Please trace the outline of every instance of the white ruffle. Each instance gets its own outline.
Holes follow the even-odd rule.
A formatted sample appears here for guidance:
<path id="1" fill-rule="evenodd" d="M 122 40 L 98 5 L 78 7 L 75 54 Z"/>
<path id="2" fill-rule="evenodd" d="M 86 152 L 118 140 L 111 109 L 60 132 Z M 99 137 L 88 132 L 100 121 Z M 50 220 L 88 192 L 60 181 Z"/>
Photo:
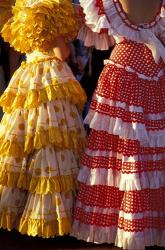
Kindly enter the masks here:
<path id="1" fill-rule="evenodd" d="M 115 226 L 111 227 L 112 228 L 106 227 L 100 227 L 92 225 L 83 224 L 76 220 L 73 222 L 72 234 L 70 234 L 78 239 L 83 240 L 88 242 L 92 242 L 100 244 L 105 243 L 115 243 L 116 246 L 121 247 L 124 249 L 133 250 L 133 249 L 140 250 L 145 250 L 145 246 L 152 246 L 156 245 L 158 246 L 165 247 L 165 230 L 160 231 L 160 230 L 151 229 L 147 229 L 143 232 L 126 232 L 122 230 L 117 230 Z"/>
<path id="2" fill-rule="evenodd" d="M 130 40 L 146 44 L 152 52 L 155 62 L 159 62 L 161 56 L 165 62 L 165 52 L 164 47 L 160 40 L 156 37 L 163 33 L 165 26 L 164 9 L 163 5 L 162 8 L 161 15 L 156 17 L 156 24 L 150 27 L 146 27 L 142 28 L 135 25 L 131 25 L 136 27 L 132 28 L 124 22 L 120 15 L 119 15 L 113 0 L 102 0 L 105 14 L 98 15 L 99 9 L 96 5 L 96 0 L 80 0 L 80 3 L 83 9 L 86 16 L 86 25 L 94 32 L 94 36 L 88 29 L 82 28 L 79 33 L 79 38 L 87 37 L 84 40 L 86 46 L 92 45 L 96 47 L 96 43 L 98 49 L 109 49 L 108 43 L 110 45 L 108 41 L 109 40 L 108 36 L 105 36 L 107 42 L 100 43 L 98 36 L 96 33 L 100 34 L 102 29 L 107 29 L 107 33 L 109 36 L 113 36 L 117 43 L 123 40 L 124 37 Z"/>
<path id="3" fill-rule="evenodd" d="M 90 167 L 83 166 L 82 167 L 80 170 L 78 177 L 78 181 L 87 185 L 93 186 L 94 185 L 100 185 L 113 186 L 118 187 L 120 182 L 121 176 L 121 172 L 116 170 L 110 169 L 105 169 L 107 168 L 101 169 L 97 168 L 93 169 L 88 168 Z"/>
<path id="4" fill-rule="evenodd" d="M 139 141 L 141 146 L 146 147 L 164 147 L 165 145 L 165 131 L 164 129 L 159 131 L 153 132 L 155 131 L 147 131 L 145 125 L 143 124 L 138 123 L 134 122 L 129 123 L 125 122 L 120 118 L 116 118 L 110 117 L 107 115 L 100 114 L 94 111 L 90 110 L 85 120 L 85 123 L 90 125 L 90 128 L 94 129 L 98 131 L 105 131 L 109 133 L 110 134 L 119 135 L 121 138 L 126 139 L 137 140 Z"/>
<path id="5" fill-rule="evenodd" d="M 121 176 L 121 180 L 119 185 L 119 189 L 124 191 L 127 190 L 131 191 L 136 190 L 140 190 L 148 188 L 153 189 L 157 189 L 165 186 L 165 170 L 163 171 L 149 171 L 138 173 L 126 174 L 122 174 Z"/>
<path id="6" fill-rule="evenodd" d="M 82 202 L 78 200 L 77 199 L 76 206 L 76 207 L 81 209 L 87 213 L 103 214 L 107 215 L 111 215 L 111 214 L 115 215 L 115 214 L 119 216 L 120 217 L 124 218 L 126 220 L 131 220 L 142 219 L 150 217 L 151 218 L 155 218 L 159 217 L 160 218 L 164 218 L 165 214 L 165 211 L 159 211 L 151 210 L 138 212 L 132 213 L 134 212 L 125 212 L 119 208 L 113 207 L 104 207 L 98 206 L 86 205 Z"/>
<path id="7" fill-rule="evenodd" d="M 165 170 L 159 171 L 153 170 L 155 171 L 147 171 L 136 173 L 132 173 L 124 174 L 123 175 L 121 171 L 110 169 L 103 168 L 105 169 L 94 168 L 96 169 L 91 169 L 85 166 L 83 166 L 80 170 L 78 178 L 79 182 L 84 183 L 91 186 L 94 185 L 100 185 L 113 186 L 117 187 L 122 191 L 126 191 L 141 190 L 150 188 L 153 189 L 157 189 L 165 186 Z"/>
<path id="8" fill-rule="evenodd" d="M 117 101 L 115 101 L 111 99 L 100 96 L 98 94 L 94 94 L 93 96 L 93 100 L 95 100 L 99 103 L 104 104 L 111 106 L 113 106 L 121 108 L 127 111 L 132 112 L 140 113 L 145 116 L 145 119 L 148 120 L 165 120 L 165 112 L 159 113 L 150 113 L 144 114 L 144 112 L 143 107 L 131 105 L 129 107 L 128 104 L 123 102 Z"/>
<path id="9" fill-rule="evenodd" d="M 121 119 L 122 118 L 108 116 L 110 115 L 108 114 L 102 114 L 90 109 L 90 110 L 86 117 L 84 123 L 89 124 L 90 128 L 101 131 L 102 130 L 107 132 L 111 134 L 118 135 L 122 138 L 136 140 L 140 141 L 141 146 L 154 147 L 164 147 L 165 145 L 165 129 L 156 130 L 147 130 L 145 124 L 136 122 L 126 122 Z M 108 105 L 112 107 L 119 107 L 123 109 L 123 112 L 127 112 L 138 113 L 144 115 L 142 107 L 130 106 L 128 106 L 128 104 L 122 102 L 110 100 L 106 98 L 96 95 L 92 97 L 94 101 L 95 100 L 99 103 Z M 158 114 L 151 114 L 145 115 L 144 119 L 148 120 L 152 119 L 153 120 L 164 120 L 165 118 L 165 112 Z"/>
<path id="10" fill-rule="evenodd" d="M 80 30 L 78 34 L 78 39 L 84 41 L 85 46 L 90 47 L 95 46 L 96 49 L 105 50 L 106 50 L 110 47 L 114 45 L 115 42 L 112 36 L 109 36 L 109 35 L 105 33 L 103 34 L 99 34 L 90 30 L 87 26 L 83 26 Z"/>
<path id="11" fill-rule="evenodd" d="M 160 70 L 157 75 L 156 75 L 152 77 L 147 76 L 141 73 L 137 72 L 132 68 L 129 66 L 124 66 L 118 63 L 116 63 L 111 60 L 104 60 L 104 65 L 108 64 L 113 65 L 114 65 L 118 68 L 126 70 L 127 72 L 136 74 L 138 77 L 139 78 L 144 80 L 153 81 L 159 81 L 159 80 L 164 74 L 164 70 Z"/>
<path id="12" fill-rule="evenodd" d="M 88 155 L 98 157 L 96 156 L 105 157 L 112 157 L 120 160 L 120 158 L 123 162 L 127 162 L 144 161 L 155 161 L 164 160 L 165 158 L 165 153 L 149 154 L 139 154 L 128 156 L 123 156 L 123 154 L 121 153 L 116 152 L 112 151 L 94 150 L 87 148 L 86 149 L 85 153 Z"/>
<path id="13" fill-rule="evenodd" d="M 107 169 L 107 166 L 100 168 L 90 168 L 84 164 L 81 166 L 80 171 L 78 177 L 79 182 L 84 183 L 87 185 L 102 185 L 113 186 L 117 187 L 121 190 L 125 191 L 140 190 L 148 188 L 155 189 L 165 186 L 165 169 L 160 169 L 160 171 L 156 170 L 152 171 L 151 168 L 148 172 L 146 168 L 144 171 L 135 173 L 133 172 L 126 173 L 122 173 L 122 170 L 118 171 L 117 169 Z M 122 155 L 115 152 L 103 151 L 97 151 L 86 149 L 86 155 L 93 157 L 115 158 L 120 161 L 122 161 L 122 164 L 129 163 L 144 162 L 144 163 L 152 161 L 159 162 L 165 160 L 165 154 L 145 155 L 122 156 Z"/>
<path id="14" fill-rule="evenodd" d="M 118 231 L 115 243 L 116 246 L 121 247 L 124 249 L 133 250 L 131 249 L 145 250 L 145 246 L 156 246 L 165 247 L 165 230 L 162 230 L 161 234 L 160 231 L 161 230 L 147 229 L 143 232 L 136 232 L 138 233 L 132 232 L 126 232 L 123 230 L 118 229 Z"/>
<path id="15" fill-rule="evenodd" d="M 83 240 L 88 242 L 92 242 L 98 244 L 108 243 L 111 244 L 115 242 L 115 238 L 116 236 L 117 230 L 116 226 L 110 227 L 112 228 L 106 227 L 98 227 L 94 225 L 89 225 L 83 224 L 76 220 L 75 220 L 73 224 L 71 236 L 73 236 L 80 240 Z"/>

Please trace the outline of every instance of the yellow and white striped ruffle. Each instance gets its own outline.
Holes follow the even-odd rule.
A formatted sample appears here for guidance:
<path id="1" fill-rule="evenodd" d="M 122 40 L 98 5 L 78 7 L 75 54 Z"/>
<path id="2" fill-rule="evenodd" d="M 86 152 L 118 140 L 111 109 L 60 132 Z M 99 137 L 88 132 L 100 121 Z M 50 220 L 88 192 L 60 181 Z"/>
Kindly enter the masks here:
<path id="1" fill-rule="evenodd" d="M 1 189 L 1 195 L 0 218 L 0 227 L 6 229 L 11 230 L 14 228 L 18 229 L 22 234 L 27 234 L 30 236 L 35 236 L 37 235 L 44 238 L 54 237 L 60 235 L 68 234 L 71 230 L 73 206 L 75 198 L 75 192 L 58 193 L 43 195 L 28 193 L 20 189 L 14 189 L 5 187 Z"/>

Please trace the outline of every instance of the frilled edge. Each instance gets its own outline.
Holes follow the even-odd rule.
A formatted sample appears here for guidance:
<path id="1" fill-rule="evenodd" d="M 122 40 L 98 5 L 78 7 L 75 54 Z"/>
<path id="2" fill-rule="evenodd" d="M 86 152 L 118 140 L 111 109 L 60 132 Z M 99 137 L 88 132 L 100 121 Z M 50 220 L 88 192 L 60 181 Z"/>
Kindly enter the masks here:
<path id="1" fill-rule="evenodd" d="M 87 26 L 83 26 L 79 31 L 77 38 L 83 41 L 85 46 L 88 47 L 96 46 L 94 47 L 97 49 L 103 50 L 107 50 L 116 43 L 113 37 L 108 35 L 109 34 L 103 33 L 104 34 L 99 34 L 90 30 Z"/>
<path id="2" fill-rule="evenodd" d="M 102 185 L 113 186 L 117 187 L 122 191 L 126 191 L 124 190 L 130 191 L 146 189 L 157 189 L 161 188 L 165 186 L 165 170 L 161 169 L 160 170 L 156 170 L 140 171 L 136 173 L 130 171 L 129 173 L 121 173 L 121 171 L 113 169 L 106 169 L 106 165 L 104 169 L 94 168 L 93 170 L 86 166 L 81 166 L 81 168 L 78 177 L 78 181 L 87 185 L 93 186 L 94 185 Z"/>
<path id="3" fill-rule="evenodd" d="M 28 236 L 33 236 L 33 237 L 38 235 L 40 237 L 44 238 L 48 238 L 57 236 L 61 236 L 67 234 L 69 234 L 71 231 L 71 218 L 60 218 L 56 220 L 51 221 L 43 220 L 39 219 L 41 220 L 26 218 L 21 218 L 20 222 L 19 231 L 20 233 L 30 235 Z"/>
<path id="4" fill-rule="evenodd" d="M 0 175 L 0 184 L 7 187 L 15 188 L 19 188 L 30 191 L 32 193 L 40 194 L 45 195 L 49 193 L 54 193 L 58 192 L 58 193 L 62 192 L 66 193 L 72 190 L 75 191 L 78 187 L 78 185 L 76 179 L 77 175 L 58 176 L 50 177 L 36 177 L 28 175 L 24 172 L 19 173 L 17 172 L 6 172 L 2 171 Z"/>
<path id="5" fill-rule="evenodd" d="M 120 41 L 125 37 L 133 41 L 142 42 L 148 44 L 151 50 L 150 42 L 148 38 L 151 33 L 155 34 L 159 33 L 163 33 L 165 22 L 163 18 L 164 8 L 164 4 L 161 9 L 161 14 L 158 15 L 153 23 L 149 24 L 144 31 L 137 26 L 130 23 L 130 22 L 124 15 L 124 13 L 119 14 L 121 11 L 118 2 L 114 0 L 80 0 L 80 3 L 83 9 L 85 16 L 86 21 L 86 25 L 80 30 L 78 35 L 79 39 L 83 40 L 86 46 L 94 46 L 98 49 L 102 49 L 103 50 L 107 49 L 114 44 L 112 36 L 115 38 L 116 42 Z M 163 49 L 160 41 L 154 37 L 160 45 L 156 49 L 158 51 L 160 46 L 161 48 L 159 52 L 160 56 Z M 154 57 L 155 49 L 152 49 L 153 55 Z"/>
<path id="6" fill-rule="evenodd" d="M 114 226 L 110 228 L 108 227 L 98 227 L 94 225 L 89 225 L 80 223 L 78 220 L 75 220 L 73 224 L 71 236 L 73 236 L 80 240 L 83 240 L 88 242 L 92 242 L 100 244 L 105 243 L 111 244 L 114 243 L 116 247 L 121 247 L 124 249 L 132 250 L 133 249 L 138 249 L 145 250 L 146 245 L 147 246 L 152 246 L 156 245 L 161 247 L 165 247 L 165 230 L 162 230 L 161 234 L 159 229 L 159 231 L 151 228 L 145 230 L 145 232 L 142 232 L 143 237 L 140 232 L 129 232 L 118 229 Z M 141 237 L 139 237 L 139 233 L 140 235 Z"/>
<path id="7" fill-rule="evenodd" d="M 83 240 L 87 242 L 91 242 L 101 244 L 106 243 L 111 244 L 115 242 L 115 238 L 116 236 L 117 230 L 116 226 L 111 227 L 99 227 L 94 225 L 90 225 L 84 224 L 75 219 L 73 225 L 71 235 L 79 240 Z"/>
<path id="8" fill-rule="evenodd" d="M 52 221 L 26 218 L 22 217 L 20 221 L 20 226 L 16 228 L 17 230 L 18 229 L 20 233 L 29 235 L 30 236 L 37 236 L 44 238 L 48 238 L 58 236 L 60 236 L 71 233 L 71 218 L 60 218 L 56 220 L 50 220 Z M 6 229 L 10 231 L 15 228 L 15 219 L 16 215 L 14 213 L 10 213 L 4 212 L 5 213 L 0 213 L 0 227 L 4 229 Z"/>
<path id="9" fill-rule="evenodd" d="M 66 99 L 66 98 L 72 103 L 76 105 L 77 105 L 80 110 L 83 110 L 86 99 L 86 95 L 80 84 L 78 82 L 71 79 L 70 81 L 63 83 L 65 84 L 58 83 L 58 79 L 53 79 L 53 81 L 51 84 L 40 90 L 29 90 L 28 94 L 27 95 L 11 92 L 13 91 L 8 90 L 4 92 L 0 99 L 0 106 L 2 106 L 5 112 L 11 112 L 18 108 L 30 109 L 39 107 L 40 104 L 46 102 L 59 99 Z"/>
<path id="10" fill-rule="evenodd" d="M 84 123 L 89 124 L 90 128 L 94 129 L 98 131 L 105 131 L 111 134 L 118 135 L 122 138 L 126 139 L 137 140 L 139 141 L 141 146 L 160 147 L 164 147 L 165 145 L 164 134 L 165 130 L 163 129 L 156 129 L 152 131 L 147 130 L 145 124 L 138 122 L 134 121 L 130 122 L 130 121 L 127 122 L 122 120 L 122 118 L 118 117 L 109 117 L 109 115 L 99 113 L 93 110 L 90 110 L 86 117 Z M 97 121 L 102 121 L 100 120 L 104 120 L 104 123 Z M 135 108 L 135 113 L 136 111 L 136 106 Z"/>
<path id="11" fill-rule="evenodd" d="M 40 149 L 50 144 L 53 144 L 55 149 L 71 149 L 75 152 L 81 152 L 84 148 L 86 143 L 86 139 L 85 132 L 83 135 L 79 135 L 81 131 L 71 131 L 63 130 L 58 127 L 51 127 L 47 130 L 43 130 L 35 134 L 30 135 L 26 135 L 26 138 L 25 143 L 22 143 L 17 140 L 15 136 L 12 141 L 7 140 L 2 136 L 0 140 L 0 155 L 4 155 L 17 157 L 21 157 L 27 154 L 29 154 L 35 149 Z"/>

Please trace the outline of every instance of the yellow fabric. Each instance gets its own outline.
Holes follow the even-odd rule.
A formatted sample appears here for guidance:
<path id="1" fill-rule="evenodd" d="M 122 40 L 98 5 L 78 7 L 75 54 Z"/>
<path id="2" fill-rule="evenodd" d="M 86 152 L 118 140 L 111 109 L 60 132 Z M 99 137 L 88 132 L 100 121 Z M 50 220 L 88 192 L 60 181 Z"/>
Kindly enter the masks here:
<path id="1" fill-rule="evenodd" d="M 72 214 L 77 186 L 76 178 L 79 166 L 79 159 L 80 153 L 85 147 L 86 136 L 80 115 L 78 109 L 82 110 L 86 99 L 86 95 L 80 84 L 76 80 L 71 70 L 65 62 L 59 60 L 54 56 L 53 45 L 54 39 L 58 36 L 62 36 L 67 40 L 73 39 L 76 34 L 75 30 L 77 26 L 74 11 L 70 0 L 53 0 L 31 1 L 35 4 L 27 5 L 30 1 L 17 0 L 13 12 L 13 16 L 4 27 L 2 31 L 3 36 L 16 50 L 27 53 L 27 63 L 22 63 L 21 67 L 14 74 L 5 92 L 0 99 L 0 103 L 6 112 L 2 120 L 0 128 L 0 182 L 3 186 L 0 190 L 1 199 L 0 212 L 0 226 L 9 230 L 16 228 L 22 233 L 34 236 L 38 235 L 42 237 L 47 238 L 70 233 L 71 229 Z"/>
<path id="2" fill-rule="evenodd" d="M 79 83 L 76 81 L 71 79 L 70 81 L 64 84 L 58 84 L 58 79 L 52 79 L 52 83 L 39 91 L 35 90 L 29 90 L 27 94 L 25 95 L 17 93 L 14 93 L 7 89 L 1 97 L 0 100 L 0 106 L 2 106 L 5 112 L 11 112 L 16 109 L 21 108 L 29 109 L 38 107 L 41 103 L 57 99 L 62 99 L 67 98 L 71 101 L 70 102 L 78 106 L 80 110 L 82 110 L 84 106 L 84 104 L 86 100 L 86 96 L 84 91 L 81 87 Z"/>
<path id="3" fill-rule="evenodd" d="M 58 127 L 56 128 L 50 127 L 48 131 L 43 130 L 39 131 L 34 135 L 26 135 L 25 143 L 23 143 L 19 142 L 14 136 L 13 140 L 9 141 L 9 140 L 5 141 L 5 137 L 1 135 L 0 144 L 0 155 L 12 156 L 17 157 L 21 157 L 31 153 L 35 149 L 40 149 L 48 145 L 49 144 L 53 144 L 55 149 L 57 150 L 64 149 L 71 149 L 76 152 L 77 152 L 81 153 L 85 146 L 86 141 L 85 137 L 80 135 L 79 131 L 76 132 L 72 131 L 64 131 L 60 128 Z"/>
<path id="4" fill-rule="evenodd" d="M 23 172 L 21 174 L 17 172 L 9 172 L 11 171 L 6 172 L 2 171 L 4 172 L 0 172 L 0 181 L 1 185 L 4 185 L 8 187 L 17 188 L 21 188 L 29 191 L 33 193 L 41 194 L 45 194 L 58 192 L 63 192 L 65 193 L 71 190 L 73 190 L 77 189 L 77 187 L 76 176 L 71 175 L 69 176 L 63 176 L 45 177 L 36 177 L 28 176 L 27 173 Z"/>
<path id="5" fill-rule="evenodd" d="M 22 4 L 20 0 L 16 1 L 16 5 L 13 9 L 13 19 L 8 21 L 5 25 L 2 30 L 2 35 L 5 41 L 9 42 L 16 50 L 25 53 L 31 52 L 36 49 L 40 51 L 47 51 L 51 50 L 54 46 L 54 39 L 58 36 L 63 36 L 67 40 L 71 40 L 75 38 L 77 33 L 77 23 L 74 9 L 70 0 L 47 0 L 39 1 L 38 3 L 31 6 L 26 6 Z"/>
<path id="6" fill-rule="evenodd" d="M 17 172 L 13 173 L 15 172 L 7 172 L 1 171 L 0 174 L 0 182 L 2 186 L 13 187 L 13 188 L 21 186 L 25 189 L 26 189 L 28 185 L 27 184 L 27 178 L 25 174 L 21 173 L 21 174 Z M 10 166 L 5 166 L 8 167 Z"/>
<path id="7" fill-rule="evenodd" d="M 75 151 L 76 152 L 82 152 L 85 146 L 85 138 L 80 136 L 79 132 L 69 131 L 63 131 L 59 128 L 52 128 L 50 127 L 48 131 L 40 131 L 34 136 L 27 136 L 26 139 L 24 151 L 26 153 L 30 153 L 34 148 L 39 149 L 49 144 L 51 144 L 55 145 L 55 148 L 62 149 L 71 149 Z"/>
<path id="8" fill-rule="evenodd" d="M 22 219 L 21 217 L 20 224 L 18 230 L 23 234 L 27 234 L 30 236 L 40 236 L 44 238 L 48 238 L 58 236 L 62 236 L 62 235 L 70 233 L 71 229 L 71 218 L 60 218 L 56 220 L 51 220 L 51 221 L 39 219 L 37 220 L 28 218 L 28 219 L 23 217 Z M 16 215 L 14 213 L 4 212 L 0 214 L 0 227 L 4 229 L 11 230 L 15 228 L 14 224 Z"/>
<path id="9" fill-rule="evenodd" d="M 54 194 L 49 193 L 45 195 L 41 194 L 32 193 L 16 188 L 10 188 L 4 187 L 2 191 L 3 195 L 5 198 L 1 200 L 0 221 L 0 226 L 9 230 L 16 228 L 22 233 L 34 236 L 38 235 L 42 237 L 53 237 L 57 235 L 61 235 L 65 234 L 70 233 L 72 221 L 72 216 L 73 206 L 75 198 L 75 192 L 71 191 L 64 193 L 59 193 L 55 192 Z"/>
<path id="10" fill-rule="evenodd" d="M 0 213 L 0 228 L 6 229 L 10 231 L 13 229 L 13 226 L 15 218 L 15 214 L 14 213 L 2 212 L 4 213 Z"/>
<path id="11" fill-rule="evenodd" d="M 0 32 L 3 26 L 8 20 L 12 15 L 12 5 L 14 5 L 15 1 L 16 0 L 0 0 Z"/>
<path id="12" fill-rule="evenodd" d="M 5 138 L 1 137 L 0 144 L 0 155 L 7 156 L 22 157 L 23 157 L 24 153 L 23 146 L 24 145 L 15 140 L 11 141 L 4 141 L 4 139 Z"/>
<path id="13" fill-rule="evenodd" d="M 48 178 L 45 177 L 41 178 L 36 178 L 32 177 L 32 178 L 29 185 L 29 190 L 38 194 L 44 194 L 58 192 L 67 192 L 71 190 L 76 190 L 77 188 L 76 176 L 54 176 L 56 177 Z"/>
<path id="14" fill-rule="evenodd" d="M 67 234 L 71 232 L 71 218 L 63 218 L 52 221 L 44 220 L 39 220 L 31 219 L 21 218 L 19 229 L 19 231 L 23 234 L 27 234 L 30 236 L 36 236 L 36 235 L 44 237 L 42 238 L 47 238 L 57 236 L 61 236 L 65 234 Z"/>

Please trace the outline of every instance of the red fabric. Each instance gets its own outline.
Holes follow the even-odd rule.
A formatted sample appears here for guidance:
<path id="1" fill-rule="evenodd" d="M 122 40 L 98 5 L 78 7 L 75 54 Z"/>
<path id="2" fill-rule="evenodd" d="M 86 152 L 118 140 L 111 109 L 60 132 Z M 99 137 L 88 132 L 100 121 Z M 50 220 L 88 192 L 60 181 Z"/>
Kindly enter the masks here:
<path id="1" fill-rule="evenodd" d="M 104 131 L 100 131 L 92 130 L 89 137 L 88 142 L 88 148 L 91 150 L 95 151 L 99 150 L 104 151 L 110 151 L 122 154 L 122 155 L 127 156 L 142 155 L 153 154 L 165 153 L 165 148 L 163 147 L 154 147 L 156 148 L 150 147 L 144 147 L 140 146 L 140 142 L 136 140 L 132 140 L 119 138 L 119 136 L 117 135 L 108 134 L 108 133 Z"/>
<path id="2" fill-rule="evenodd" d="M 149 238 L 152 238 L 152 229 L 165 229 L 165 180 L 163 180 L 165 173 L 165 147 L 159 145 L 158 135 L 161 131 L 161 140 L 165 136 L 163 132 L 165 127 L 165 91 L 165 73 L 161 76 L 159 75 L 160 71 L 164 72 L 165 66 L 162 61 L 156 64 L 149 49 L 143 44 L 125 40 L 114 47 L 110 60 L 115 64 L 106 64 L 100 76 L 93 100 L 92 99 L 90 110 L 92 128 L 88 140 L 87 148 L 81 159 L 80 179 L 80 190 L 78 196 L 78 202 L 75 211 L 75 219 L 80 228 L 79 234 L 83 237 L 85 234 L 81 228 L 81 225 L 91 226 L 91 235 L 93 231 L 93 226 L 101 227 L 102 235 L 104 235 L 104 227 L 109 227 L 109 237 L 116 229 L 122 229 L 126 232 L 143 232 L 145 235 L 147 229 L 151 229 Z M 141 143 L 143 136 L 138 140 L 122 137 L 116 128 L 117 134 L 113 134 L 102 129 L 104 122 L 104 117 L 111 122 L 111 118 L 115 119 L 120 118 L 117 123 L 123 122 L 128 125 L 125 129 L 139 129 L 138 124 L 143 125 L 146 133 L 153 132 L 155 136 L 155 140 L 153 145 L 149 143 L 151 138 L 149 133 L 149 141 L 145 144 Z M 113 185 L 113 180 L 115 182 L 114 186 L 106 185 L 103 181 L 112 180 L 106 183 Z M 88 183 L 102 183 L 102 185 L 93 185 Z M 98 131 L 95 126 L 98 122 L 100 126 Z M 157 80 L 151 80 L 151 77 L 158 77 Z M 126 70 L 129 66 L 134 72 Z M 142 79 L 139 74 L 143 75 L 147 79 Z M 96 236 L 95 241 L 99 241 L 100 238 Z M 143 130 L 137 131 L 143 135 Z M 132 125 L 136 121 L 137 127 Z M 97 182 L 97 176 L 99 173 L 98 180 L 102 182 Z M 107 234 L 107 229 L 105 229 L 105 234 Z M 126 131 L 125 135 L 130 134 Z M 109 131 L 114 131 L 113 128 Z"/>

